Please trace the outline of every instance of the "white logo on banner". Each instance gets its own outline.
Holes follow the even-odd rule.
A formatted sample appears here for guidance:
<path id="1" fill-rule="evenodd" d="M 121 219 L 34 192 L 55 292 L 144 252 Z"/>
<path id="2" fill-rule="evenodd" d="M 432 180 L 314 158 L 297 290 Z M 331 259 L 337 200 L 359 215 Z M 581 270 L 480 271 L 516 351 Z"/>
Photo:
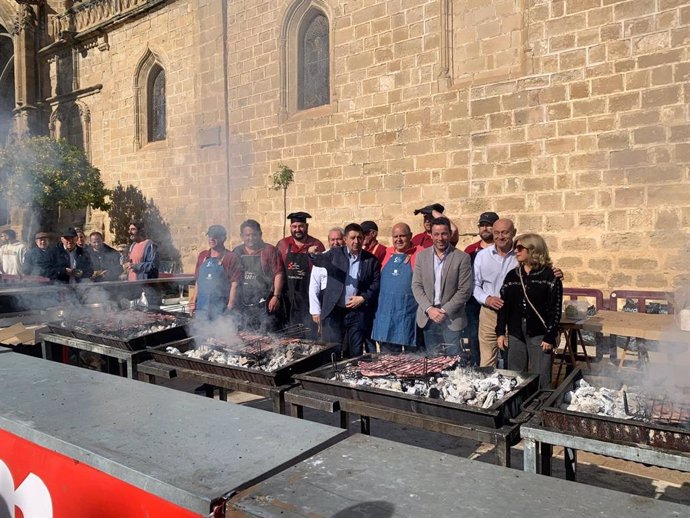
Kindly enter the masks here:
<path id="1" fill-rule="evenodd" d="M 15 518 L 15 507 L 19 508 L 25 518 L 53 518 L 52 500 L 49 491 L 45 484 L 37 475 L 30 473 L 15 491 L 14 486 L 14 479 L 7 465 L 0 459 L 0 518 Z"/>

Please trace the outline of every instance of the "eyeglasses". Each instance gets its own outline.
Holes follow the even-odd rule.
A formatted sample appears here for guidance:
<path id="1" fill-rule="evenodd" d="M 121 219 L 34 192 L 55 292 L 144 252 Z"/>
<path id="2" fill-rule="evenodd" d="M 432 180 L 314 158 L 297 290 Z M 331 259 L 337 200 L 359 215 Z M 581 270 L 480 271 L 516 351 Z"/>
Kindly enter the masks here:
<path id="1" fill-rule="evenodd" d="M 528 247 L 526 247 L 520 244 L 518 244 L 514 247 L 516 252 L 518 252 L 525 251 L 525 250 L 529 251 L 531 249 Z"/>

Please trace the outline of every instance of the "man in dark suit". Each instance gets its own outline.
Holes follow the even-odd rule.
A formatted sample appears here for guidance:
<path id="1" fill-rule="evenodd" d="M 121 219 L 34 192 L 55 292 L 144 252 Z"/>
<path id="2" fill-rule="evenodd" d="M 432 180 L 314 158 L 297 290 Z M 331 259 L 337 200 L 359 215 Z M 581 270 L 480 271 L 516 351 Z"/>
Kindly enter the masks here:
<path id="1" fill-rule="evenodd" d="M 470 256 L 452 246 L 450 242 L 451 232 L 451 224 L 447 218 L 440 217 L 433 220 L 431 227 L 432 246 L 417 254 L 412 281 L 412 290 L 418 305 L 416 321 L 418 326 L 423 329 L 426 350 L 432 353 L 458 354 L 462 330 L 467 324 L 465 304 L 472 294 L 473 284 L 473 277 Z M 450 344 L 443 351 L 440 344 Z"/>
<path id="2" fill-rule="evenodd" d="M 345 246 L 332 249 L 320 255 L 311 255 L 313 264 L 326 269 L 328 277 L 321 307 L 321 313 L 317 317 L 321 326 L 323 339 L 328 342 L 342 344 L 342 353 L 346 358 L 362 355 L 366 339 L 370 336 L 373 319 L 378 299 L 380 276 L 380 264 L 374 255 L 362 249 L 364 235 L 361 226 L 355 223 L 345 226 L 344 233 Z M 310 249 L 310 254 L 314 253 L 316 249 Z"/>

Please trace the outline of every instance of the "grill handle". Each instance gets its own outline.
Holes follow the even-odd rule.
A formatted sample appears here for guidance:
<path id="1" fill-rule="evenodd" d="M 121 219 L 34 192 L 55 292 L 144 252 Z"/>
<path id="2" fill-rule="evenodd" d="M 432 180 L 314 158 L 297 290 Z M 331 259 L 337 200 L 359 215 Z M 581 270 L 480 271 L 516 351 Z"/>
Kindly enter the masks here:
<path id="1" fill-rule="evenodd" d="M 520 414 L 513 418 L 508 419 L 513 424 L 523 424 L 529 420 L 538 413 L 544 403 L 552 394 L 555 390 L 549 389 L 538 391 L 528 397 L 520 406 Z"/>

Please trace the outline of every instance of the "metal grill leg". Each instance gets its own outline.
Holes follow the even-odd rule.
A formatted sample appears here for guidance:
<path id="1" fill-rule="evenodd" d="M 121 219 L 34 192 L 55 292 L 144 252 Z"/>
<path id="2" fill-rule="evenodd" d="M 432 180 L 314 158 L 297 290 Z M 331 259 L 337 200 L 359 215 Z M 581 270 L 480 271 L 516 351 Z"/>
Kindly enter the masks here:
<path id="1" fill-rule="evenodd" d="M 551 476 L 552 472 L 553 445 L 546 443 L 540 443 L 540 454 L 541 470 L 541 474 L 547 476 Z"/>
<path id="2" fill-rule="evenodd" d="M 566 480 L 576 481 L 577 454 L 577 450 L 570 448 L 564 448 L 564 459 L 566 476 Z"/>
<path id="3" fill-rule="evenodd" d="M 371 428 L 370 417 L 368 416 L 360 416 L 360 423 L 361 433 L 365 435 L 370 435 Z"/>
<path id="4" fill-rule="evenodd" d="M 523 439 L 523 445 L 524 449 L 523 458 L 523 471 L 537 474 L 537 445 L 535 440 L 531 439 Z"/>
<path id="5" fill-rule="evenodd" d="M 497 458 L 497 464 L 504 467 L 510 467 L 511 463 L 511 454 L 510 447 L 508 443 L 507 438 L 503 437 L 497 439 L 495 450 Z"/>

